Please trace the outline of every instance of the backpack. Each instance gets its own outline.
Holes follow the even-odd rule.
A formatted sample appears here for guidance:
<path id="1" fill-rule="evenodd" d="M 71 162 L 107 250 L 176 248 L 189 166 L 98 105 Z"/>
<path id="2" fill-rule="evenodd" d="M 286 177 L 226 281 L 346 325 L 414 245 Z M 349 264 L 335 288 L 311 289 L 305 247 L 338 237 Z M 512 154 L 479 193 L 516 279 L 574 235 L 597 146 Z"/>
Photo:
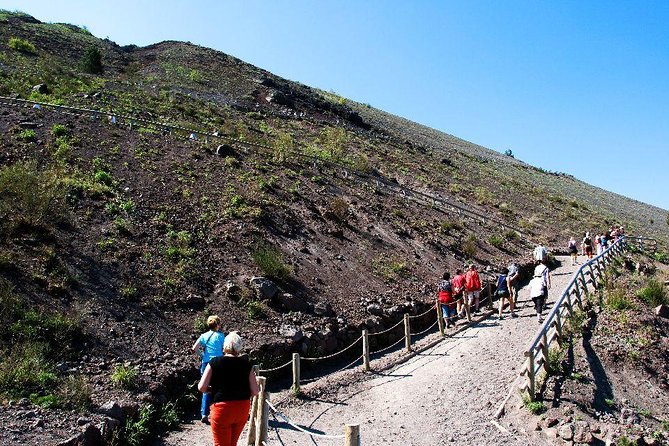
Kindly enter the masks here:
<path id="1" fill-rule="evenodd" d="M 585 239 L 584 237 L 584 244 L 587 246 L 591 246 L 592 242 L 590 237 L 586 237 Z"/>

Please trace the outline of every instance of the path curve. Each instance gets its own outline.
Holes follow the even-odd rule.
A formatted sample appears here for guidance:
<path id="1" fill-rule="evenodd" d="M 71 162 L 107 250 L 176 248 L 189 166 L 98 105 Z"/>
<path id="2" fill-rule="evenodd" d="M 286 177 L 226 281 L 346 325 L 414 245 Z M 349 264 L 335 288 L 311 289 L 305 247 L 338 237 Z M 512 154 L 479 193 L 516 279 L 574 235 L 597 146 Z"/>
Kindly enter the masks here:
<path id="1" fill-rule="evenodd" d="M 377 373 L 332 391 L 324 397 L 303 400 L 287 399 L 288 404 L 279 404 L 279 409 L 296 424 L 322 433 L 342 435 L 345 423 L 360 424 L 361 444 L 365 446 L 388 445 L 419 446 L 452 445 L 538 445 L 536 437 L 530 442 L 523 426 L 496 426 L 492 421 L 496 409 L 506 397 L 517 377 L 517 371 L 523 359 L 523 353 L 539 328 L 528 290 L 524 288 L 520 294 L 520 317 L 498 320 L 496 314 L 417 354 L 407 361 L 384 372 Z M 270 417 L 271 423 L 267 446 L 290 445 L 342 445 L 344 440 L 311 437 L 296 431 L 286 424 Z M 210 444 L 210 431 L 204 426 L 194 423 L 182 431 L 171 435 L 157 444 L 164 446 L 204 446 Z M 570 258 L 558 256 L 561 266 L 552 271 L 553 286 L 549 293 L 550 304 L 560 296 L 578 267 L 571 266 Z M 273 395 L 273 401 L 280 401 L 286 397 Z M 436 334 L 426 341 L 438 339 Z M 331 377 L 322 379 L 327 384 Z"/>

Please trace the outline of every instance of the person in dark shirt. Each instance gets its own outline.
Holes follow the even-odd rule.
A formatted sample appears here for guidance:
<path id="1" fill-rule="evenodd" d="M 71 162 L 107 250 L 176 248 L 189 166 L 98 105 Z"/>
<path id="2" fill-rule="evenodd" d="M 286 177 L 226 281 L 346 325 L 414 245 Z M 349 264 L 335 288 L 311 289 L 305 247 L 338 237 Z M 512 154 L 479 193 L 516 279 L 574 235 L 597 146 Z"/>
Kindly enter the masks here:
<path id="1" fill-rule="evenodd" d="M 236 446 L 249 414 L 251 397 L 259 393 L 256 377 L 251 364 L 246 357 L 239 357 L 242 347 L 242 340 L 237 332 L 231 332 L 225 338 L 223 349 L 224 355 L 211 359 L 204 372 L 198 386 L 199 391 L 203 393 L 210 392 L 212 402 L 209 419 L 213 436 L 214 446 Z"/>

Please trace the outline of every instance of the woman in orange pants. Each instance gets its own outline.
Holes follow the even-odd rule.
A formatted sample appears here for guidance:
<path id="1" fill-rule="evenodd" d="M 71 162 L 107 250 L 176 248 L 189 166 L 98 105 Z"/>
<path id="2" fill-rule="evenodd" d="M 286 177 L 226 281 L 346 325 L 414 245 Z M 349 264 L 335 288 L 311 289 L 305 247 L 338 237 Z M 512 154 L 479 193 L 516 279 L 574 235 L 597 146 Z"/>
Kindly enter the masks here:
<path id="1" fill-rule="evenodd" d="M 207 392 L 211 393 L 210 422 L 215 446 L 236 446 L 249 414 L 250 404 L 250 398 L 259 392 L 255 374 L 252 369 L 251 363 L 244 357 L 238 357 L 242 347 L 241 337 L 235 332 L 230 332 L 224 342 L 224 356 L 213 358 L 207 366 L 197 387 L 202 393 Z"/>

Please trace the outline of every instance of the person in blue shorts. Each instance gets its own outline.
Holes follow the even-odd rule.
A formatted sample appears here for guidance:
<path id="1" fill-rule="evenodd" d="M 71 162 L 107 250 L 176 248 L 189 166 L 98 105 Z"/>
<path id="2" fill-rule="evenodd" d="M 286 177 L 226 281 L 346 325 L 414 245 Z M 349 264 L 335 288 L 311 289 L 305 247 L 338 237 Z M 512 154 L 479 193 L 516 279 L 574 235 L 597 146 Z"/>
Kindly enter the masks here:
<path id="1" fill-rule="evenodd" d="M 207 323 L 209 330 L 201 335 L 195 342 L 192 347 L 193 352 L 198 352 L 202 349 L 202 360 L 200 370 L 202 376 L 210 360 L 216 357 L 223 355 L 223 348 L 225 336 L 221 331 L 221 319 L 216 315 L 212 315 L 207 318 Z M 201 408 L 201 420 L 204 424 L 209 422 L 209 417 L 210 395 L 207 393 L 203 393 Z"/>

